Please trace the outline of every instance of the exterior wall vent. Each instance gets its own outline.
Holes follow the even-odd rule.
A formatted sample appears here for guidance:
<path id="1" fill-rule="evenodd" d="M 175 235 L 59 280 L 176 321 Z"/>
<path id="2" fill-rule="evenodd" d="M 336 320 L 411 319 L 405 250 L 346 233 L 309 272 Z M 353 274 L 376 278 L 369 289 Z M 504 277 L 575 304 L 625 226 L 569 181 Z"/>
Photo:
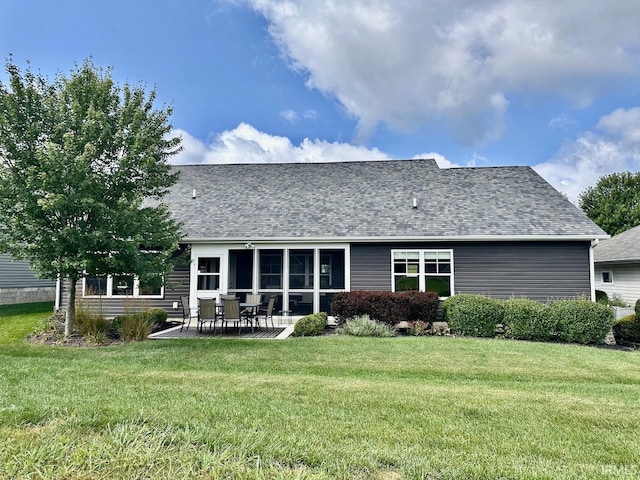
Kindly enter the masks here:
<path id="1" fill-rule="evenodd" d="M 415 196 L 412 201 L 412 207 L 413 209 L 417 209 L 418 205 L 417 203 L 417 199 Z"/>

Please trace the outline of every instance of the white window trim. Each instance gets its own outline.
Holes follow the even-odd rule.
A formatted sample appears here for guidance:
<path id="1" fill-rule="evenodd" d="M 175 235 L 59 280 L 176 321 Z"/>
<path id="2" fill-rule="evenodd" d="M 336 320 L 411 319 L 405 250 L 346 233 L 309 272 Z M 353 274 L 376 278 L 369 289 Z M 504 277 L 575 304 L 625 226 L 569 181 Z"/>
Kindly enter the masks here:
<path id="1" fill-rule="evenodd" d="M 110 274 L 105 276 L 107 277 L 106 284 L 106 294 L 102 295 L 86 295 L 86 276 L 90 277 L 95 275 L 84 275 L 82 283 L 82 294 L 83 298 L 133 298 L 156 299 L 160 299 L 164 298 L 165 291 L 164 288 L 164 281 L 162 282 L 160 294 L 156 295 L 140 295 L 139 290 L 140 284 L 138 276 L 134 276 L 133 291 L 132 295 L 112 295 L 113 285 L 113 275 Z"/>
<path id="2" fill-rule="evenodd" d="M 455 295 L 455 280 L 454 254 L 453 249 L 421 249 L 406 248 L 402 249 L 391 249 L 391 291 L 395 292 L 395 279 L 397 275 L 394 271 L 394 261 L 395 253 L 406 252 L 419 253 L 419 268 L 417 274 L 409 274 L 403 275 L 409 277 L 418 277 L 419 281 L 419 291 L 424 292 L 426 287 L 425 276 L 441 276 L 450 278 L 450 286 L 451 296 Z M 425 270 L 425 253 L 429 253 L 442 252 L 447 252 L 450 256 L 451 266 L 450 264 L 451 272 L 449 273 L 431 273 L 427 274 Z M 442 299 L 449 298 L 443 296 Z"/>
<path id="3" fill-rule="evenodd" d="M 604 270 L 600 272 L 600 280 L 603 285 L 614 285 L 614 281 L 613 272 L 612 270 Z M 609 282 L 605 282 L 603 276 L 606 273 L 610 274 L 609 275 L 610 280 Z"/>

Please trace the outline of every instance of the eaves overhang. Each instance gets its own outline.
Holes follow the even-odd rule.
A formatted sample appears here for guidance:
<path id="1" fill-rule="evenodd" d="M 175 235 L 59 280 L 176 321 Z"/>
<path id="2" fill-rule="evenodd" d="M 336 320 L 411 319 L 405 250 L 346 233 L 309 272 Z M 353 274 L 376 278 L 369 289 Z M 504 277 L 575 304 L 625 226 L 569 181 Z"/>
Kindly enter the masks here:
<path id="1" fill-rule="evenodd" d="M 253 242 L 258 243 L 368 243 L 415 242 L 478 242 L 485 241 L 489 242 L 538 241 L 591 241 L 609 238 L 609 235 L 461 235 L 459 236 L 405 236 L 371 237 L 362 236 L 344 237 L 256 237 L 248 236 L 237 238 L 212 237 L 208 238 L 196 237 L 184 237 L 180 243 L 202 244 L 209 243 L 221 244 Z"/>
<path id="2" fill-rule="evenodd" d="M 624 264 L 635 264 L 640 263 L 640 258 L 631 258 L 629 259 L 620 259 L 594 260 L 594 263 L 600 265 Z"/>

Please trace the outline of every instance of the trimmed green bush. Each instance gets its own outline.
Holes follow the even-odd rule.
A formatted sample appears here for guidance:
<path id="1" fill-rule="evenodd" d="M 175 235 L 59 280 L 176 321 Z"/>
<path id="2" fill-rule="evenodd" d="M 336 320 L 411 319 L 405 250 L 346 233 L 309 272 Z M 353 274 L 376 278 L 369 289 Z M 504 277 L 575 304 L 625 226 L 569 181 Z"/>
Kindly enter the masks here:
<path id="1" fill-rule="evenodd" d="M 168 317 L 166 310 L 159 308 L 152 308 L 147 310 L 147 314 L 151 323 L 157 325 L 162 325 L 167 321 Z"/>
<path id="2" fill-rule="evenodd" d="M 494 337 L 496 332 L 496 325 L 503 323 L 503 305 L 499 300 L 479 295 L 465 294 L 460 294 L 451 297 L 445 301 L 443 307 L 444 317 L 453 333 L 481 337 Z"/>
<path id="3" fill-rule="evenodd" d="M 507 328 L 506 335 L 510 338 L 522 340 L 544 341 L 548 341 L 553 338 L 555 331 L 555 326 L 548 316 L 546 305 L 534 300 L 523 298 L 514 298 L 503 301 L 504 312 L 503 323 Z"/>
<path id="4" fill-rule="evenodd" d="M 586 344 L 596 344 L 603 343 L 613 324 L 613 313 L 609 307 L 583 299 L 575 299 L 571 300 L 563 300 L 552 302 L 548 307 L 548 317 L 555 324 L 557 338 L 562 341 Z"/>
<path id="5" fill-rule="evenodd" d="M 640 317 L 636 314 L 631 314 L 619 320 L 613 327 L 614 335 L 617 342 L 629 342 L 640 343 Z"/>
<path id="6" fill-rule="evenodd" d="M 395 336 L 395 332 L 389 325 L 373 320 L 367 315 L 362 315 L 346 321 L 344 325 L 336 329 L 336 333 L 343 335 L 347 335 L 365 337 L 390 337 Z"/>
<path id="7" fill-rule="evenodd" d="M 294 327 L 294 336 L 316 336 L 321 334 L 325 329 L 327 322 L 327 315 L 324 311 L 319 313 L 313 314 L 304 317 L 297 321 Z"/>

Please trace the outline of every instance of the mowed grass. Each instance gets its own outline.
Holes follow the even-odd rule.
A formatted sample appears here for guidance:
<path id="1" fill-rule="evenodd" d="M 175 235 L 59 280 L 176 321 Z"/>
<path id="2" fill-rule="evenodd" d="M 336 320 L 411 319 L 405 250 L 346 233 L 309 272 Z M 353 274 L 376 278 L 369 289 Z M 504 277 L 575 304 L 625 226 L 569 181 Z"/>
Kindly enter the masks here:
<path id="1" fill-rule="evenodd" d="M 361 479 L 632 478 L 640 477 L 640 353 L 580 346 L 462 338 L 412 337 L 381 339 L 330 336 L 279 341 L 207 340 L 157 341 L 88 348 L 29 345 L 20 339 L 0 345 L 0 478 L 206 478 Z M 14 323 L 37 323 L 37 315 L 23 322 L 19 314 Z M 1 318 L 0 329 L 9 328 L 7 318 Z"/>

